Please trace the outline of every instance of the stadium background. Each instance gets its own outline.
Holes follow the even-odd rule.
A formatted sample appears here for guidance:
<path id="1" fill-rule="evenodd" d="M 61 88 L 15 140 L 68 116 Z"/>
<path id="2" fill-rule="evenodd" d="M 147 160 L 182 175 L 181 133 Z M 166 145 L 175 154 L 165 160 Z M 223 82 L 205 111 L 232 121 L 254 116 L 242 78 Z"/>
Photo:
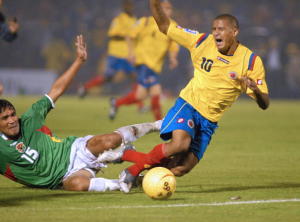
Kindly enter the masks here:
<path id="1" fill-rule="evenodd" d="M 61 1 L 57 0 L 45 1 L 28 0 L 24 1 L 16 0 L 12 1 L 6 1 L 2 11 L 8 16 L 17 16 L 21 26 L 19 37 L 14 43 L 10 44 L 3 41 L 0 42 L 0 68 L 16 69 L 43 69 L 52 70 L 59 75 L 72 61 L 73 39 L 76 34 L 83 33 L 88 42 L 89 60 L 76 79 L 69 92 L 74 94 L 79 84 L 96 74 L 101 68 L 106 51 L 107 41 L 106 33 L 112 18 L 120 12 L 121 6 L 121 0 L 67 0 Z M 239 18 L 241 30 L 240 41 L 261 56 L 264 60 L 266 68 L 271 98 L 300 98 L 300 41 L 299 37 L 300 23 L 300 1 L 294 0 L 258 0 L 244 1 L 232 0 L 226 1 L 216 0 L 212 1 L 206 0 L 197 1 L 193 0 L 173 0 L 174 8 L 174 19 L 182 26 L 198 30 L 202 32 L 210 32 L 210 22 L 217 15 L 221 13 L 232 13 Z M 180 65 L 174 72 L 164 69 L 162 81 L 168 95 L 176 95 L 192 75 L 192 70 L 187 51 L 181 49 L 179 56 Z M 149 14 L 148 1 L 135 0 L 135 13 L 138 17 Z M 118 84 L 112 88 L 111 85 L 104 86 L 103 94 L 119 94 L 130 82 L 126 81 L 122 84 Z M 19 93 L 29 93 L 21 91 Z"/>

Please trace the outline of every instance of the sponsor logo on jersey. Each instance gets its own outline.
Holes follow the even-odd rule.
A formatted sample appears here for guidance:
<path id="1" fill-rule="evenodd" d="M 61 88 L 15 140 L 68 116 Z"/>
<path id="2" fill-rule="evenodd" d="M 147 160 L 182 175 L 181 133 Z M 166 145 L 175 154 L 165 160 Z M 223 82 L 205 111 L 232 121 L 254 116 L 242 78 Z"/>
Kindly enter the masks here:
<path id="1" fill-rule="evenodd" d="M 182 30 L 188 33 L 194 34 L 198 34 L 198 31 L 189 29 L 188 28 L 184 28 L 180 26 L 176 26 L 177 28 Z"/>
<path id="2" fill-rule="evenodd" d="M 238 74 L 236 72 L 232 71 L 230 73 L 229 71 L 229 75 L 228 73 L 230 79 L 236 80 L 238 78 Z"/>
<path id="3" fill-rule="evenodd" d="M 184 118 L 179 118 L 177 121 L 177 123 L 183 123 L 184 122 Z"/>
<path id="4" fill-rule="evenodd" d="M 22 143 L 24 142 L 21 142 L 17 144 L 15 148 L 16 148 L 16 150 L 20 153 L 24 153 L 26 148 L 26 146 Z"/>
<path id="5" fill-rule="evenodd" d="M 257 85 L 262 85 L 263 83 L 262 79 L 257 79 Z"/>
<path id="6" fill-rule="evenodd" d="M 190 119 L 189 121 L 188 119 L 188 125 L 190 128 L 194 128 L 194 121 Z"/>
<path id="7" fill-rule="evenodd" d="M 217 56 L 217 59 L 227 64 L 231 63 L 227 60 L 219 56 Z"/>

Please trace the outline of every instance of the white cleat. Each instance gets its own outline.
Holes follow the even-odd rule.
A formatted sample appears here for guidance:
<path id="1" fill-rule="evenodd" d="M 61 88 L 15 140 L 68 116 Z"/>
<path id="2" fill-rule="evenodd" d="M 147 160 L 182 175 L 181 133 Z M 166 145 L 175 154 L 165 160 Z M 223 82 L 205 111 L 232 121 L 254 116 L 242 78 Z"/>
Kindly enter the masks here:
<path id="1" fill-rule="evenodd" d="M 124 192 L 125 193 L 129 193 L 135 180 L 136 180 L 136 177 L 130 174 L 126 168 L 125 170 L 124 170 L 120 173 L 119 178 L 120 191 Z"/>

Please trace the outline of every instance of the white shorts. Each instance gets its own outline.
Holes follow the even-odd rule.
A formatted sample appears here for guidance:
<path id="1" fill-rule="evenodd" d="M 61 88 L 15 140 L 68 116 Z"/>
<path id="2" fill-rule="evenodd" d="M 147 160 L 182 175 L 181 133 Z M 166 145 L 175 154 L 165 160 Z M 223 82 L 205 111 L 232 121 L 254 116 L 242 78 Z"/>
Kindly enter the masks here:
<path id="1" fill-rule="evenodd" d="M 97 157 L 92 154 L 87 148 L 86 145 L 88 140 L 94 136 L 88 135 L 90 136 L 81 137 L 76 139 L 73 143 L 71 149 L 70 157 L 70 161 L 67 172 L 64 176 L 63 180 L 64 180 L 71 175 L 76 172 L 83 169 L 89 171 L 95 178 L 95 174 L 102 168 L 106 167 L 106 165 L 102 163 L 97 162 Z"/>

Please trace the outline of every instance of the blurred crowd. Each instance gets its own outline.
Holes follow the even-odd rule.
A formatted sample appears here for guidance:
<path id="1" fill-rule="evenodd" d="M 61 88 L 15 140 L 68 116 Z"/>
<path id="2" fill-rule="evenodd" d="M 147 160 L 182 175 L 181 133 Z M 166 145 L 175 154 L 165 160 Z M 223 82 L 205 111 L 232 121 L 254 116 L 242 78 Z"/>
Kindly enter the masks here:
<path id="1" fill-rule="evenodd" d="M 121 11 L 121 0 L 58 0 L 44 1 L 28 0 L 24 1 L 16 0 L 14 1 L 6 1 L 2 11 L 8 16 L 16 16 L 20 24 L 19 38 L 12 44 L 0 41 L 0 67 L 33 68 L 47 68 L 59 73 L 65 69 L 72 60 L 72 48 L 74 37 L 77 33 L 82 33 L 88 40 L 89 59 L 87 65 L 83 68 L 82 75 L 78 76 L 77 82 L 84 81 L 99 71 L 103 65 L 100 59 L 105 57 L 107 42 L 106 33 L 112 18 Z M 171 0 L 174 7 L 174 19 L 182 26 L 198 30 L 202 32 L 210 32 L 210 25 L 213 18 L 217 15 L 223 13 L 231 13 L 239 19 L 241 28 L 240 41 L 261 56 L 264 60 L 271 97 L 300 98 L 300 31 L 300 0 L 249 0 L 245 1 L 233 0 Z M 162 82 L 171 93 L 176 94 L 192 75 L 187 52 L 181 49 L 179 58 L 180 62 L 178 69 L 164 75 Z M 149 14 L 148 1 L 135 0 L 135 9 L 137 18 Z M 176 75 L 177 78 L 169 78 L 169 75 Z"/>

